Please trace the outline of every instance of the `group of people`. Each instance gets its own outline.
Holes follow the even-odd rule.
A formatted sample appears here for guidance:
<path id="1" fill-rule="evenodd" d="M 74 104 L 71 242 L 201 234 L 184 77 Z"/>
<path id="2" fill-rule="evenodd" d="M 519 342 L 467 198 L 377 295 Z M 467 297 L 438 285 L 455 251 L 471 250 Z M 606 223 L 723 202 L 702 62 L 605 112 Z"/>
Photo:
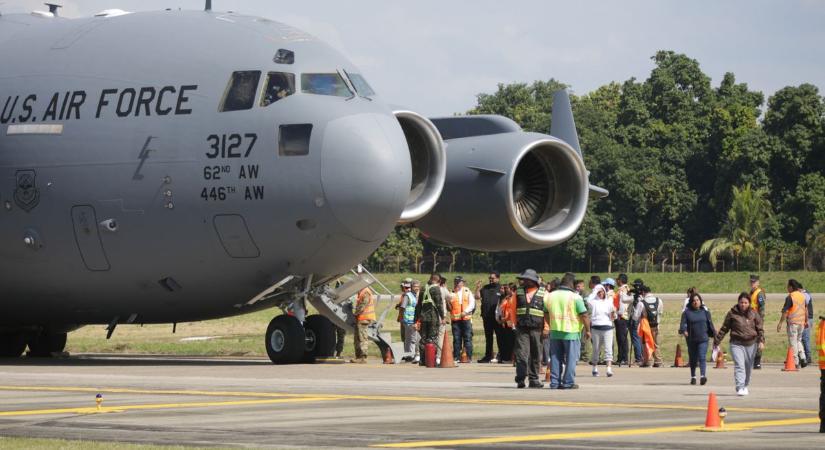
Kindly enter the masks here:
<path id="1" fill-rule="evenodd" d="M 451 325 L 454 362 L 471 361 L 473 356 L 473 333 L 472 320 L 478 300 L 485 334 L 485 352 L 479 363 L 515 364 L 517 387 L 544 387 L 539 378 L 543 366 L 550 370 L 550 389 L 576 389 L 576 361 L 590 362 L 592 376 L 600 376 L 599 365 L 606 365 L 606 377 L 612 377 L 614 364 L 620 366 L 661 367 L 663 363 L 659 347 L 660 325 L 665 303 L 639 278 L 629 285 L 627 275 L 620 273 L 616 279 L 592 276 L 589 281 L 589 292 L 585 293 L 585 283 L 570 273 L 546 283 L 533 269 L 527 269 L 517 277 L 517 283 L 501 283 L 499 272 L 490 272 L 487 284 L 476 283 L 474 292 L 468 288 L 463 276 L 454 277 L 452 290 L 446 287 L 447 279 L 435 272 L 423 288 L 418 280 L 406 279 L 401 284 L 402 294 L 396 306 L 408 361 L 422 365 L 425 345 L 430 342 L 436 346 L 436 364 L 440 361 L 446 326 Z M 689 289 L 683 305 L 678 333 L 685 338 L 690 368 L 690 384 L 707 384 L 706 364 L 710 341 L 716 354 L 725 335 L 730 335 L 730 354 L 733 358 L 736 390 L 739 395 L 747 395 L 752 369 L 761 369 L 761 357 L 765 343 L 764 322 L 767 298 L 757 275 L 750 275 L 750 292 L 742 292 L 717 329 L 700 293 L 694 288 Z M 777 331 L 786 323 L 788 339 L 797 369 L 811 363 L 810 332 L 813 326 L 813 299 L 796 279 L 787 282 L 788 295 L 784 303 Z M 358 363 L 367 353 L 359 347 L 356 351 Z M 364 308 L 357 309 L 360 321 L 364 318 Z M 494 339 L 499 346 L 494 353 Z M 614 339 L 617 353 L 614 359 Z"/>

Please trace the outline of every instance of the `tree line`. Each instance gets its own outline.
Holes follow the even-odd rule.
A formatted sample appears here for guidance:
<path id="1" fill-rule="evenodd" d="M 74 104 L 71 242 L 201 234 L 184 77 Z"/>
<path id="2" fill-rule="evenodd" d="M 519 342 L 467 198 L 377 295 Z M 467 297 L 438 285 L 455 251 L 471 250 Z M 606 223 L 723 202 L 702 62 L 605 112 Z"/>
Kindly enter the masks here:
<path id="1" fill-rule="evenodd" d="M 756 269 L 778 254 L 803 254 L 803 268 L 825 270 L 825 100 L 815 85 L 786 86 L 766 100 L 764 94 L 737 82 L 733 73 L 726 73 L 716 88 L 695 59 L 670 51 L 658 51 L 652 58 L 655 65 L 646 81 L 634 79 L 610 83 L 582 96 L 570 95 L 580 140 L 591 183 L 609 189 L 609 197 L 591 203 L 581 228 L 571 240 L 556 248 L 506 255 L 526 264 L 539 259 L 561 269 L 579 267 L 593 253 L 623 256 L 692 252 L 705 256 L 707 270 L 715 270 L 721 258 L 743 270 Z M 548 133 L 551 124 L 553 92 L 571 87 L 556 79 L 530 83 L 499 84 L 496 92 L 478 94 L 476 106 L 467 114 L 499 114 L 513 119 L 527 131 Z M 434 252 L 478 260 L 477 271 L 505 256 L 440 247 L 422 240 L 417 230 L 408 226 L 397 228 L 367 262 L 373 268 L 392 260 L 405 271 Z"/>

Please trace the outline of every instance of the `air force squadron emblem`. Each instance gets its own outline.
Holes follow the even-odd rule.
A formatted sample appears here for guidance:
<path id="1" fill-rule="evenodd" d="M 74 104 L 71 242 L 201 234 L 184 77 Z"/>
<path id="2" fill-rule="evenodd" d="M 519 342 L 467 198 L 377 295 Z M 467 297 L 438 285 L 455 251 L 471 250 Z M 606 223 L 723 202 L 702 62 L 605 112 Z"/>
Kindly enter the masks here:
<path id="1" fill-rule="evenodd" d="M 22 170 L 16 172 L 16 188 L 14 191 L 14 201 L 20 208 L 28 212 L 30 211 L 38 205 L 40 195 L 39 190 L 36 186 L 36 174 L 34 170 Z"/>

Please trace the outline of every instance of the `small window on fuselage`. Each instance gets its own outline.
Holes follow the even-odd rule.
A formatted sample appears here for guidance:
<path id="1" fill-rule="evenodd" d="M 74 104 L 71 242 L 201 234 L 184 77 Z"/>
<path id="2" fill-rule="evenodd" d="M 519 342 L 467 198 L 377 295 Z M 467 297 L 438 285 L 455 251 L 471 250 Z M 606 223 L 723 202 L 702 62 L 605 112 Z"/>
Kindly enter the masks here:
<path id="1" fill-rule="evenodd" d="M 307 155 L 309 151 L 310 140 L 312 131 L 312 124 L 292 124 L 288 125 L 281 125 L 279 128 L 279 156 L 296 156 Z"/>
<path id="2" fill-rule="evenodd" d="M 246 110 L 251 109 L 254 104 L 256 96 L 258 83 L 261 75 L 261 71 L 235 71 L 232 75 L 229 81 L 223 97 L 219 110 L 220 112 L 231 111 Z"/>
<path id="3" fill-rule="evenodd" d="M 295 77 L 293 73 L 269 72 L 262 95 L 260 105 L 265 107 L 279 100 L 295 93 Z"/>
<path id="4" fill-rule="evenodd" d="M 348 97 L 352 97 L 353 94 L 341 76 L 337 73 L 305 73 L 301 75 L 301 90 L 304 93 L 331 96 Z"/>

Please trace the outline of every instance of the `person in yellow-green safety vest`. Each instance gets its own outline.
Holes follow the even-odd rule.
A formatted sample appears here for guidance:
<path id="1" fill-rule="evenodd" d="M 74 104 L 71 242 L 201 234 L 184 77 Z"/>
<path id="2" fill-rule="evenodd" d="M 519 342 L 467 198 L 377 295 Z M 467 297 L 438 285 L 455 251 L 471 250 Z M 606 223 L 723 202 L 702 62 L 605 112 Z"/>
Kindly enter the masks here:
<path id="1" fill-rule="evenodd" d="M 546 301 L 549 293 L 543 288 L 539 286 L 539 277 L 533 269 L 528 269 L 518 276 L 519 286 L 512 294 L 511 307 L 516 320 L 515 343 L 514 353 L 516 361 L 516 373 L 515 380 L 518 388 L 525 388 L 525 377 L 529 380 L 529 388 L 542 388 L 543 384 L 539 380 L 539 372 L 542 350 L 541 336 L 544 328 L 544 313 Z"/>
<path id="2" fill-rule="evenodd" d="M 580 340 L 582 333 L 586 339 L 591 339 L 590 320 L 583 299 L 575 290 L 575 274 L 567 272 L 562 278 L 561 284 L 555 291 L 549 294 L 548 301 L 544 303 L 545 312 L 544 316 L 550 327 L 551 366 L 550 389 L 577 389 L 575 382 L 575 372 L 576 362 L 579 358 Z"/>

